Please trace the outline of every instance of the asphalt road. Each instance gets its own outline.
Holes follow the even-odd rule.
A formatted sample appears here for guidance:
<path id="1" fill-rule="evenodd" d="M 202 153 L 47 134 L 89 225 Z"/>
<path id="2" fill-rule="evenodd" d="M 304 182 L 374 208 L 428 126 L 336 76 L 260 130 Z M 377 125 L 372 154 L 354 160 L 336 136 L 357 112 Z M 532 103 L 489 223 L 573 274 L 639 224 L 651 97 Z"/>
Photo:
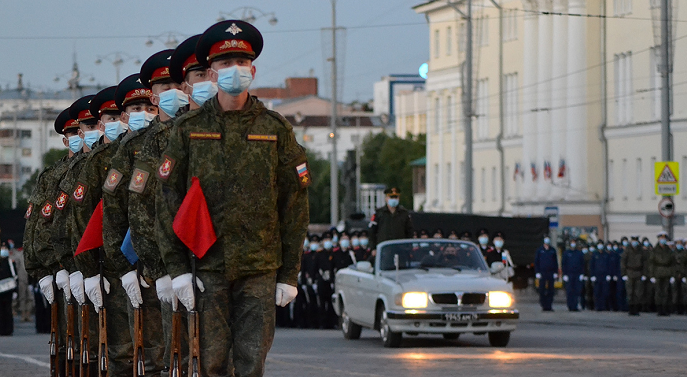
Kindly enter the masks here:
<path id="1" fill-rule="evenodd" d="M 521 321 L 507 348 L 491 348 L 486 336 L 462 335 L 458 341 L 446 341 L 437 336 L 405 336 L 400 349 L 383 348 L 377 332 L 364 330 L 361 339 L 353 341 L 344 340 L 339 330 L 314 330 L 278 329 L 273 347 L 268 356 L 266 376 L 282 377 L 299 376 L 442 376 L 462 375 L 477 376 L 674 376 L 683 375 L 687 367 L 687 316 L 658 317 L 648 314 L 631 318 L 624 313 L 567 312 L 561 304 L 555 304 L 556 313 L 542 313 L 534 300 L 525 298 L 520 301 Z M 47 336 L 33 334 L 32 324 L 18 323 L 14 337 L 0 337 L 0 376 L 34 377 L 48 375 Z"/>

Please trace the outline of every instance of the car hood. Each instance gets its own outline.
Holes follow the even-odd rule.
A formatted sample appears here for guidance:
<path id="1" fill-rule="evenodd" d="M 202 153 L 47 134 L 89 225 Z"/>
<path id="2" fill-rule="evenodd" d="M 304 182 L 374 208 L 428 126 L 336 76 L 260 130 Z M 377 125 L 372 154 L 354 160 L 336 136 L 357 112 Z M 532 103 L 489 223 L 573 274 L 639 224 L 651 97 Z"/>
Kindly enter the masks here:
<path id="1" fill-rule="evenodd" d="M 430 269 L 429 271 L 419 270 L 411 270 L 399 271 L 397 280 L 395 271 L 383 271 L 382 276 L 393 281 L 397 281 L 405 292 L 412 291 L 416 291 L 432 293 L 449 292 L 474 292 L 503 291 L 512 292 L 512 288 L 510 284 L 501 279 L 495 278 L 486 273 L 479 273 L 475 271 L 456 271 L 452 269 Z"/>

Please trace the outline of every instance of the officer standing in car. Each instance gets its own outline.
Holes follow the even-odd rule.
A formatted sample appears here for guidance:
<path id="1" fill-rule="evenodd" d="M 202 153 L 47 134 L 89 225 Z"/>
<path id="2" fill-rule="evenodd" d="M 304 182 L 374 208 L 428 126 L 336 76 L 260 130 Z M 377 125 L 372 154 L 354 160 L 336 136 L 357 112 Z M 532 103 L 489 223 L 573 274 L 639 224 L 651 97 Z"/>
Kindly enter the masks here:
<path id="1" fill-rule="evenodd" d="M 400 196 L 400 190 L 395 187 L 384 190 L 386 197 L 386 205 L 376 209 L 376 211 L 369 224 L 369 235 L 370 243 L 369 248 L 374 251 L 378 243 L 388 240 L 407 238 L 412 238 L 413 227 L 409 212 L 408 210 L 399 204 Z"/>

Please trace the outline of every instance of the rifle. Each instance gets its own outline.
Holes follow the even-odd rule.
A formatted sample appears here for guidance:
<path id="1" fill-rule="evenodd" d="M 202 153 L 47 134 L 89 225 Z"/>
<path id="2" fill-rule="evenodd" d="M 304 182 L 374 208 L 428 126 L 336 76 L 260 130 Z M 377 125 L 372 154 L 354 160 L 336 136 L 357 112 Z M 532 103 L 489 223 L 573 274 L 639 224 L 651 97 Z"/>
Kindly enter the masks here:
<path id="1" fill-rule="evenodd" d="M 170 377 L 181 377 L 181 349 L 180 351 L 181 343 L 181 314 L 177 306 L 174 310 L 172 314 L 172 323 L 171 344 Z M 173 303 L 174 307 L 174 304 L 179 305 L 178 301 L 177 303 Z M 174 300 L 176 301 L 176 297 Z"/>
<path id="2" fill-rule="evenodd" d="M 49 344 L 50 346 L 50 377 L 59 377 L 60 373 L 59 371 L 58 340 L 58 306 L 56 298 L 51 305 L 51 332 Z M 57 293 L 57 288 L 53 290 Z"/>
<path id="3" fill-rule="evenodd" d="M 75 358 L 74 325 L 75 318 L 74 305 L 69 299 L 67 302 L 67 317 L 66 340 L 66 352 L 65 377 L 71 377 L 75 375 L 75 369 L 74 356 Z"/>
<path id="4" fill-rule="evenodd" d="M 142 309 L 140 306 L 134 309 L 134 329 L 135 333 L 134 340 L 134 356 L 133 377 L 145 376 L 145 361 L 143 341 L 143 324 Z M 138 261 L 137 266 L 137 282 L 140 281 L 142 265 Z"/>
<path id="5" fill-rule="evenodd" d="M 81 306 L 81 315 L 82 323 L 80 344 L 81 350 L 81 356 L 79 372 L 79 376 L 90 376 L 90 363 L 89 346 L 90 348 L 89 339 L 89 307 L 86 303 Z"/>
<path id="6" fill-rule="evenodd" d="M 101 377 L 107 377 L 108 373 L 108 356 L 107 333 L 106 311 L 105 306 L 105 295 L 103 271 L 104 261 L 104 251 L 100 247 L 99 252 L 100 258 L 99 262 L 100 278 L 100 286 L 102 298 L 102 305 L 99 309 L 99 337 L 98 360 L 99 365 L 98 370 L 98 375 Z"/>
<path id="7" fill-rule="evenodd" d="M 188 377 L 200 377 L 199 366 L 200 361 L 199 348 L 199 317 L 195 305 L 198 303 L 194 302 L 194 309 L 188 312 L 189 342 L 189 368 Z M 196 258 L 195 254 L 192 254 L 191 264 L 192 268 L 192 289 L 195 301 L 196 293 Z"/>

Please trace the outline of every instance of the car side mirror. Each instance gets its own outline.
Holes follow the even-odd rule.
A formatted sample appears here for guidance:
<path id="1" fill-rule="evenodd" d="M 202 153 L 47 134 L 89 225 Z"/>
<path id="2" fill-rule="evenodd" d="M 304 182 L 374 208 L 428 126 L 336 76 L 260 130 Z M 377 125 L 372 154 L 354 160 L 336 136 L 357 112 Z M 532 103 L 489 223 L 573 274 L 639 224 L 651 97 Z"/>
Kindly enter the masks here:
<path id="1" fill-rule="evenodd" d="M 368 261 L 360 261 L 356 263 L 356 269 L 360 271 L 365 272 L 371 273 L 373 272 L 373 268 L 371 263 Z"/>

